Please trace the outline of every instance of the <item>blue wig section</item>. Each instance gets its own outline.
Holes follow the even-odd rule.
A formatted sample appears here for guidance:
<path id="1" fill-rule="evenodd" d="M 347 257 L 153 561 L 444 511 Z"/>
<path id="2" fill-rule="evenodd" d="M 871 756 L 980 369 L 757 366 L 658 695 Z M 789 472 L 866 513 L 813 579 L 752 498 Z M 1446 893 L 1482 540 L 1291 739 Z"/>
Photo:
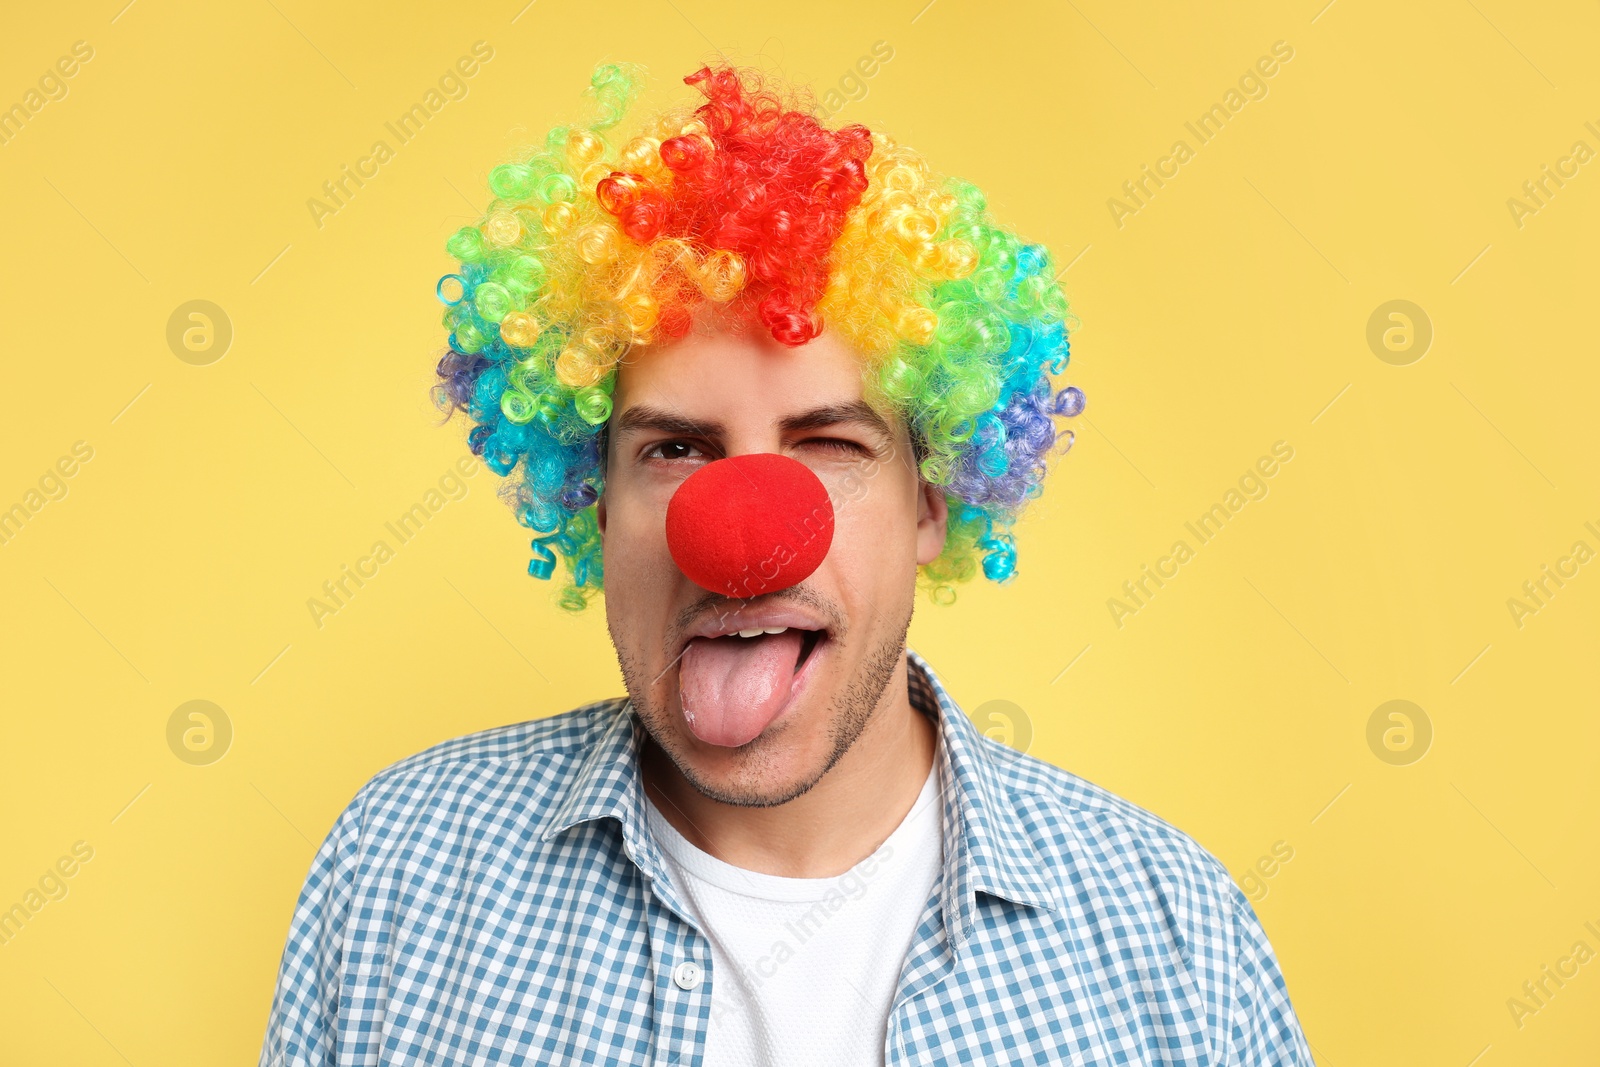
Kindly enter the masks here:
<path id="1" fill-rule="evenodd" d="M 1038 315 L 1005 319 L 1005 334 L 999 337 L 994 329 L 968 331 L 967 353 L 994 367 L 999 384 L 994 404 L 971 419 L 970 435 L 957 451 L 957 462 L 945 489 L 947 496 L 965 506 L 956 508 L 956 519 L 963 524 L 982 523 L 976 545 L 982 552 L 985 577 L 1004 584 L 1016 574 L 1016 547 L 1010 529 L 1025 503 L 1041 494 L 1049 455 L 1059 444 L 1069 449 L 1074 436 L 1071 431 L 1058 435 L 1052 418 L 1076 416 L 1084 409 L 1084 395 L 1075 385 L 1056 390 L 1051 377 L 1063 373 L 1070 359 L 1070 343 L 1063 319 Z M 1053 281 L 1050 257 L 1042 245 L 1024 245 L 1017 250 L 1000 300 L 964 281 L 943 284 L 936 289 L 934 303 L 943 315 L 976 315 L 1025 306 L 1021 298 L 1024 285 Z"/>
<path id="2" fill-rule="evenodd" d="M 463 408 L 475 424 L 467 436 L 469 449 L 494 473 L 508 479 L 499 492 L 511 506 L 518 523 L 538 534 L 531 542 L 530 575 L 546 580 L 553 576 L 558 556 L 568 561 L 569 583 L 561 595 L 562 606 L 576 611 L 604 584 L 595 506 L 602 487 L 598 427 L 576 417 L 569 401 L 528 408 L 521 422 L 507 416 L 507 395 L 520 392 L 515 379 L 537 376 L 539 361 L 565 342 L 560 329 L 550 329 L 531 354 L 505 345 L 496 326 L 477 316 L 473 299 L 486 274 L 482 268 L 465 265 L 459 274 L 440 280 L 440 298 L 450 309 L 445 322 L 453 327 L 449 350 L 438 364 L 435 402 L 448 412 Z M 552 383 L 540 383 L 545 395 L 557 395 Z"/>

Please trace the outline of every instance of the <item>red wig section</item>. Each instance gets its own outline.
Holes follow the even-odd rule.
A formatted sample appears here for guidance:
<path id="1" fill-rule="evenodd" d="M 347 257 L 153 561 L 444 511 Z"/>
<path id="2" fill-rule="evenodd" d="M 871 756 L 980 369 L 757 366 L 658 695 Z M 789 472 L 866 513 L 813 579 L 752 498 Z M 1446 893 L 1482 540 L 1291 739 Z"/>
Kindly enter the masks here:
<path id="1" fill-rule="evenodd" d="M 695 112 L 707 132 L 670 138 L 660 144 L 660 157 L 673 176 L 665 188 L 636 174 L 613 172 L 595 190 L 601 205 L 617 219 L 628 238 L 642 245 L 661 237 L 683 238 L 709 250 L 730 250 L 745 260 L 748 281 L 741 299 L 751 303 L 759 320 L 778 342 L 800 346 L 820 334 L 823 324 L 815 308 L 827 284 L 830 251 L 841 233 L 846 214 L 859 203 L 867 185 L 865 163 L 872 151 L 871 131 L 859 124 L 829 131 L 809 114 L 786 108 L 780 98 L 730 67 L 704 68 L 684 79 L 708 98 Z"/>

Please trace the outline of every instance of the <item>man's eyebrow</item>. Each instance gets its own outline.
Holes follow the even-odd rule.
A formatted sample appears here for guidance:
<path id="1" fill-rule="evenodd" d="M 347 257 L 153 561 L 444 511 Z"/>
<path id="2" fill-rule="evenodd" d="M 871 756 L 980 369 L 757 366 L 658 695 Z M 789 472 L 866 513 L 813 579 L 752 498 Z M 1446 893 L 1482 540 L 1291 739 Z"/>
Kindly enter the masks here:
<path id="1" fill-rule="evenodd" d="M 714 419 L 702 420 L 642 403 L 628 407 L 614 419 L 612 424 L 616 441 L 641 432 L 654 431 L 677 436 L 720 438 L 727 432 L 724 423 Z M 863 400 L 826 405 L 784 417 L 779 423 L 779 430 L 789 433 L 848 423 L 861 425 L 877 436 L 886 447 L 892 445 L 894 438 L 893 430 L 881 414 Z"/>
<path id="2" fill-rule="evenodd" d="M 692 436 L 709 438 L 720 437 L 725 433 L 725 426 L 717 420 L 697 420 L 676 412 L 669 411 L 646 404 L 637 404 L 626 409 L 612 420 L 615 438 L 619 440 L 638 433 L 654 431 L 680 436 Z"/>
<path id="3" fill-rule="evenodd" d="M 881 414 L 863 400 L 857 400 L 852 402 L 827 405 L 786 417 L 780 421 L 780 429 L 787 432 L 821 428 L 842 423 L 854 423 L 860 425 L 874 433 L 885 447 L 892 446 L 895 438 L 891 427 Z"/>

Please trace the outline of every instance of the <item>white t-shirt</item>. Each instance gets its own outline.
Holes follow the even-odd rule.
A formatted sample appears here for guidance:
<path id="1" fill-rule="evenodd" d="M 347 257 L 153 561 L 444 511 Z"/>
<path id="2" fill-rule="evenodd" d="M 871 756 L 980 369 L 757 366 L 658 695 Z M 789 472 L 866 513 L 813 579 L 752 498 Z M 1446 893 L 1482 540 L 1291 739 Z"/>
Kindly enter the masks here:
<path id="1" fill-rule="evenodd" d="M 891 1001 L 918 922 L 942 870 L 942 751 L 936 751 L 930 774 L 907 816 L 876 851 L 841 876 L 825 878 L 789 878 L 751 871 L 728 864 L 694 846 L 661 815 L 651 800 L 646 806 L 652 832 L 665 853 L 672 877 L 711 942 L 713 988 L 711 1018 L 703 1063 L 709 1067 L 882 1067 Z"/>

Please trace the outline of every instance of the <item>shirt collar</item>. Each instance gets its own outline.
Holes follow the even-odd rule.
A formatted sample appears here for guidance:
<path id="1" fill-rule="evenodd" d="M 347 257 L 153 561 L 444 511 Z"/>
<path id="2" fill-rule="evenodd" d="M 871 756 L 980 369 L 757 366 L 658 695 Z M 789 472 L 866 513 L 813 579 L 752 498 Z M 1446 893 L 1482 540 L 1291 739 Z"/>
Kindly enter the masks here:
<path id="1" fill-rule="evenodd" d="M 976 921 L 976 893 L 983 892 L 1020 904 L 1053 910 L 1061 908 L 1046 862 L 1024 830 L 999 764 L 1005 757 L 978 730 L 917 652 L 907 649 L 908 691 L 914 707 L 936 721 L 942 740 L 944 878 L 939 889 L 945 933 L 953 952 L 958 952 Z M 645 732 L 628 699 L 619 698 L 599 717 L 599 735 L 589 744 L 570 788 L 539 836 L 543 842 L 577 825 L 610 817 L 619 821 L 624 849 L 668 904 L 681 914 L 691 914 L 673 892 L 661 851 L 648 827 L 638 760 Z"/>

